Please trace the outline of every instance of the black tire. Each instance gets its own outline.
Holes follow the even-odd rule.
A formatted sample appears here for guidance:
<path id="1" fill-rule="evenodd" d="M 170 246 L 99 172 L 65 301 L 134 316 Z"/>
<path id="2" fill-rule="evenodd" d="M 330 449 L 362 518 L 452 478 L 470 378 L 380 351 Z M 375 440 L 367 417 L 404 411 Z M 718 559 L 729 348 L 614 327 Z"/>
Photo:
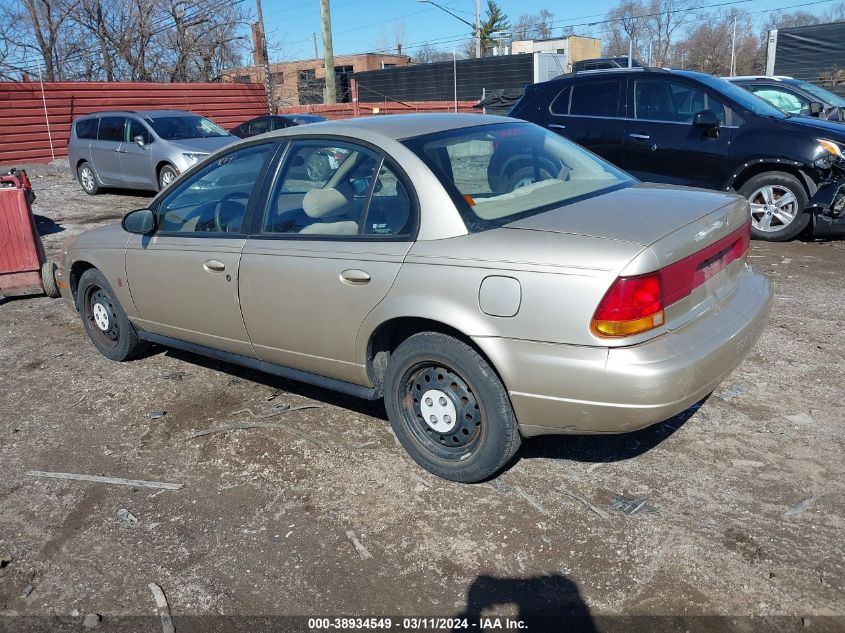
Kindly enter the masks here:
<path id="1" fill-rule="evenodd" d="M 809 202 L 808 194 L 802 183 L 793 175 L 783 172 L 765 172 L 752 177 L 738 190 L 752 205 L 752 238 L 769 241 L 788 241 L 794 239 L 806 229 L 812 220 L 811 214 L 804 212 Z M 772 187 L 775 193 L 773 203 L 787 194 L 783 191 L 789 191 L 796 201 L 785 206 L 786 210 L 794 212 L 794 219 L 785 224 L 778 216 L 768 212 L 766 208 L 774 211 L 775 205 L 765 205 L 765 196 L 759 191 L 766 187 Z M 771 230 L 763 230 L 767 219 Z M 776 195 L 779 190 L 782 195 Z"/>
<path id="2" fill-rule="evenodd" d="M 440 333 L 428 332 L 414 335 L 400 344 L 390 357 L 384 381 L 385 404 L 391 425 L 397 438 L 414 461 L 428 471 L 442 478 L 456 482 L 471 483 L 482 481 L 494 475 L 511 460 L 521 444 L 517 421 L 506 390 L 496 373 L 482 356 L 464 342 Z M 433 401 L 422 388 L 424 384 L 439 392 L 437 410 L 429 407 L 428 411 L 439 414 L 430 418 L 442 429 L 437 430 L 422 417 L 424 400 Z M 449 421 L 446 411 L 454 412 L 454 424 L 446 431 Z"/>
<path id="3" fill-rule="evenodd" d="M 101 189 L 98 181 L 98 177 L 94 168 L 89 162 L 82 162 L 77 169 L 77 173 L 78 179 L 84 192 L 90 195 L 97 195 Z"/>
<path id="4" fill-rule="evenodd" d="M 508 178 L 505 191 L 510 192 L 518 188 L 537 182 L 535 179 L 534 169 L 531 165 L 517 170 Z M 547 169 L 541 167 L 539 170 L 540 174 L 540 180 L 550 179 L 554 177 Z"/>
<path id="5" fill-rule="evenodd" d="M 57 266 L 53 260 L 47 260 L 42 264 L 41 273 L 42 286 L 47 297 L 52 298 L 59 298 L 61 295 L 55 279 L 55 273 Z"/>
<path id="6" fill-rule="evenodd" d="M 178 174 L 175 168 L 170 165 L 165 165 L 160 169 L 158 178 L 159 190 L 160 191 L 164 189 L 178 177 Z"/>
<path id="7" fill-rule="evenodd" d="M 136 332 L 106 279 L 100 271 L 92 268 L 83 273 L 79 281 L 76 296 L 76 303 L 88 336 L 100 352 L 110 360 L 121 361 L 130 359 L 148 349 L 147 343 L 138 339 Z M 108 327 L 103 326 L 103 315 L 105 315 L 105 323 Z"/>

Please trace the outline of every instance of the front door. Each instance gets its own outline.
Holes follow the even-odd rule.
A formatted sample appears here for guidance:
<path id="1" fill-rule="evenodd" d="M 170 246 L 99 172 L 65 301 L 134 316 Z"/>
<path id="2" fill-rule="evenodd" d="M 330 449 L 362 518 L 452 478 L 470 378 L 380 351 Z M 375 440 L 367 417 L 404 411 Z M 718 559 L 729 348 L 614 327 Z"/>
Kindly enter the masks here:
<path id="1" fill-rule="evenodd" d="M 408 185 L 396 169 L 377 152 L 347 141 L 293 141 L 273 187 L 259 231 L 248 239 L 241 260 L 240 300 L 245 325 L 257 354 L 265 361 L 360 384 L 366 381 L 366 368 L 355 364 L 355 341 L 363 320 L 387 294 L 410 247 L 415 217 Z"/>
<path id="2" fill-rule="evenodd" d="M 132 298 L 141 319 L 141 327 L 152 332 L 246 356 L 254 356 L 241 316 L 238 291 L 240 258 L 245 239 L 247 213 L 276 144 L 267 142 L 240 148 L 222 155 L 182 181 L 156 207 L 157 227 L 153 236 L 134 236 L 128 246 L 126 256 L 127 279 Z"/>
<path id="3" fill-rule="evenodd" d="M 618 165 L 641 180 L 717 189 L 732 175 L 726 159 L 730 140 L 731 129 L 728 124 L 729 110 L 716 98 L 696 85 L 682 80 L 648 76 L 641 79 L 631 79 L 629 83 L 629 109 L 626 130 L 626 144 Z M 706 130 L 692 125 L 694 114 L 704 110 L 714 111 L 722 126 L 713 137 Z"/>
<path id="4" fill-rule="evenodd" d="M 96 141 L 91 141 L 91 158 L 97 175 L 104 186 L 119 186 L 124 184 L 120 160 L 124 136 L 126 117 L 122 116 L 101 116 Z"/>
<path id="5" fill-rule="evenodd" d="M 124 180 L 127 185 L 140 186 L 146 188 L 157 189 L 157 179 L 151 155 L 153 136 L 143 123 L 130 116 L 127 120 L 125 135 L 120 157 Z M 140 135 L 144 141 L 144 145 L 139 145 L 135 140 Z"/>

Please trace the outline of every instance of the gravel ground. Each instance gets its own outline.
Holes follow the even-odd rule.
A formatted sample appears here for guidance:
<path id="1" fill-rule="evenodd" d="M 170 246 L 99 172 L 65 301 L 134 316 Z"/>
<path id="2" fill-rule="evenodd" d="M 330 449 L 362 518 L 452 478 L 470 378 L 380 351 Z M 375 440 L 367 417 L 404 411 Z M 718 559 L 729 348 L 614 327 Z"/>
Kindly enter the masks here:
<path id="1" fill-rule="evenodd" d="M 772 277 L 777 293 L 770 325 L 743 365 L 701 406 L 653 428 L 625 436 L 540 438 L 526 441 L 515 464 L 495 481 L 469 486 L 442 481 L 417 468 L 393 441 L 381 403 L 368 403 L 180 352 L 160 350 L 123 365 L 103 359 L 85 337 L 79 318 L 63 302 L 40 297 L 0 301 L 0 617 L 0 630 L 82 630 L 85 614 L 101 614 L 100 630 L 161 630 L 157 619 L 125 620 L 156 613 L 149 582 L 164 588 L 178 630 L 191 630 L 192 616 L 304 615 L 397 616 L 589 614 L 598 630 L 645 622 L 679 630 L 708 630 L 714 622 L 686 616 L 731 616 L 717 622 L 720 630 L 845 630 L 844 413 L 845 355 L 845 242 L 816 240 L 779 244 L 753 243 L 749 261 Z M 64 239 L 146 205 L 147 195 L 116 192 L 86 197 L 61 163 L 29 167 L 38 199 L 34 207 L 48 252 L 55 254 Z M 73 472 L 185 484 L 176 491 L 32 478 L 29 470 Z M 273 412 L 278 404 L 319 406 L 275 416 L 286 428 L 229 432 L 189 439 L 192 432 Z M 624 514 L 610 505 L 616 494 L 645 502 L 657 511 Z M 683 616 L 681 620 L 617 620 L 619 616 Z M 138 520 L 119 520 L 124 508 Z"/>

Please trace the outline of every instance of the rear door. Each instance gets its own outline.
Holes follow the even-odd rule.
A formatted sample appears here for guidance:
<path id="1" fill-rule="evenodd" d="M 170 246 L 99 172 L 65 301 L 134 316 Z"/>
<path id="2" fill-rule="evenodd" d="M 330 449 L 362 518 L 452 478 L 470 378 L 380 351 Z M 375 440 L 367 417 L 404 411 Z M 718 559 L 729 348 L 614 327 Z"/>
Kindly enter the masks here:
<path id="1" fill-rule="evenodd" d="M 626 144 L 618 165 L 642 180 L 716 189 L 732 175 L 726 160 L 731 136 L 730 111 L 716 96 L 698 84 L 674 77 L 644 75 L 630 77 L 628 91 L 628 118 L 626 122 Z M 705 131 L 692 125 L 693 115 L 706 109 L 713 110 L 722 125 L 714 138 Z"/>
<path id="2" fill-rule="evenodd" d="M 625 142 L 624 95 L 625 78 L 617 76 L 592 76 L 585 78 L 578 78 L 555 97 L 550 105 L 549 129 L 579 144 L 615 164 L 619 160 Z"/>
<path id="3" fill-rule="evenodd" d="M 100 117 L 97 139 L 91 143 L 91 158 L 98 176 L 103 184 L 119 186 L 124 182 L 121 166 L 120 157 L 122 150 L 126 120 L 125 116 L 106 115 Z"/>
<path id="4" fill-rule="evenodd" d="M 368 313 L 386 296 L 409 249 L 416 220 L 416 206 L 407 180 L 392 163 L 374 149 L 343 140 L 296 140 L 291 143 L 270 194 L 261 223 L 247 241 L 241 260 L 240 297 L 243 320 L 257 354 L 265 361 L 358 384 L 366 381 L 366 368 L 355 364 L 355 344 L 358 331 Z M 333 157 L 325 170 L 302 169 L 306 159 L 316 154 Z"/>

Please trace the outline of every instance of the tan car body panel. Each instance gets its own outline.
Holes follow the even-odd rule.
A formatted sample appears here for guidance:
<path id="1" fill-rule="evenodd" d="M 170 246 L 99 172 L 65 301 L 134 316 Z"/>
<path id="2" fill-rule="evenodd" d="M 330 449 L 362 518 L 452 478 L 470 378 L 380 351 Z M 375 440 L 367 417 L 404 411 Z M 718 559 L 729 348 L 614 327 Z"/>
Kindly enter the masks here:
<path id="1" fill-rule="evenodd" d="M 689 255 L 742 227 L 749 217 L 747 202 L 732 194 L 637 183 L 480 233 L 469 234 L 457 209 L 434 174 L 399 140 L 423 133 L 513 120 L 498 117 L 408 115 L 311 125 L 249 139 L 245 144 L 273 137 L 347 137 L 375 144 L 398 164 L 413 185 L 421 214 L 417 241 L 397 242 L 304 239 L 132 237 L 115 227 L 88 232 L 69 244 L 64 259 L 64 270 L 81 260 L 102 269 L 132 321 L 142 328 L 179 339 L 362 386 L 374 386 L 368 370 L 370 339 L 379 327 L 394 319 L 410 317 L 439 321 L 465 334 L 485 353 L 507 387 L 523 434 L 625 432 L 675 415 L 707 394 L 737 365 L 762 332 L 771 302 L 771 283 L 739 259 L 666 311 L 667 323 L 646 333 L 621 339 L 599 339 L 588 326 L 598 304 L 616 276 L 649 273 Z M 343 271 L 369 274 L 369 284 L 340 279 Z M 202 265 L 211 258 L 225 263 L 226 272 L 208 272 Z"/>

